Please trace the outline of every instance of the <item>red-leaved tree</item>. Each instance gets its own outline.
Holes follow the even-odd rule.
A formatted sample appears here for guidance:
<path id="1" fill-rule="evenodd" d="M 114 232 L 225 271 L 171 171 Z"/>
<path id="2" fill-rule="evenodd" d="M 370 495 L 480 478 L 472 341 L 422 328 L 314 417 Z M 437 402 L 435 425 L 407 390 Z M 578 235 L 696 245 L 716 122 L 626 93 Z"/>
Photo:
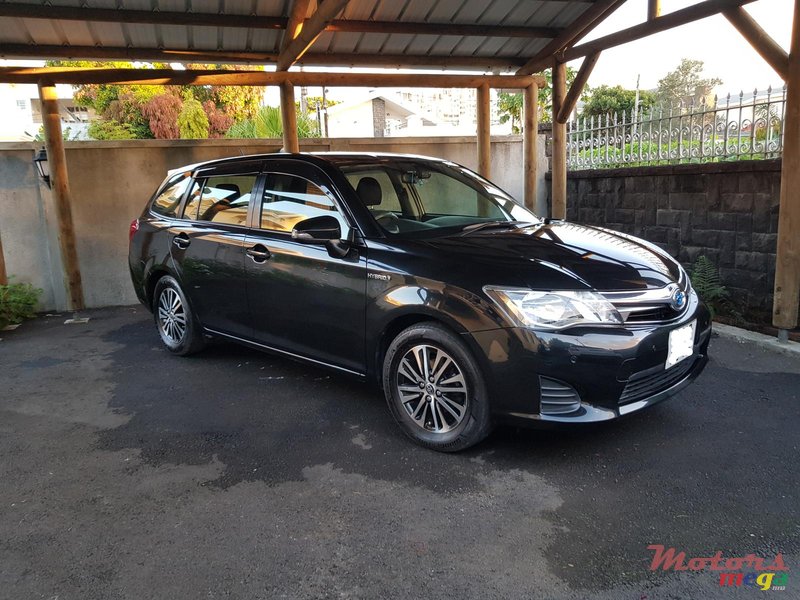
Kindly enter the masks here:
<path id="1" fill-rule="evenodd" d="M 233 118 L 218 108 L 212 100 L 206 100 L 202 105 L 205 112 L 208 118 L 209 124 L 209 138 L 220 138 L 224 136 L 233 123 Z"/>
<path id="2" fill-rule="evenodd" d="M 177 120 L 183 106 L 183 102 L 181 98 L 175 94 L 167 92 L 153 97 L 142 106 L 142 113 L 148 120 L 150 129 L 156 139 L 180 139 L 180 133 Z"/>

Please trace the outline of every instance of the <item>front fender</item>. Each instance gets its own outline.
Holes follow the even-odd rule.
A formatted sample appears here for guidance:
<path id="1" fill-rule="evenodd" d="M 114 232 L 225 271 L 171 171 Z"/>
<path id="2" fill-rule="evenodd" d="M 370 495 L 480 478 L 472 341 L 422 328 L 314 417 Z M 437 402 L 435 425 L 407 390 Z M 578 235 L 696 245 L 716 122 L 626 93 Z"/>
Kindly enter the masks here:
<path id="1" fill-rule="evenodd" d="M 371 363 L 377 366 L 382 352 L 400 330 L 420 320 L 434 320 L 461 334 L 502 327 L 501 317 L 497 314 L 487 300 L 468 290 L 439 281 L 395 274 L 390 281 L 368 279 L 367 290 L 366 332 L 374 332 L 367 341 L 367 355 L 378 359 Z M 465 341 L 471 346 L 471 336 L 464 335 Z"/>

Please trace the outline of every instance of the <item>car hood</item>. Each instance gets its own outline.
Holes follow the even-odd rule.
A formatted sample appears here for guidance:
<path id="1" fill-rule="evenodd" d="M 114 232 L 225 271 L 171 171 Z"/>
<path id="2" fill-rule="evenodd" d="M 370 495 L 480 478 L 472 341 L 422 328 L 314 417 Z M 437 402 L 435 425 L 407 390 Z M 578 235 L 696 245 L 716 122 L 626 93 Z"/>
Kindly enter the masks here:
<path id="1" fill-rule="evenodd" d="M 425 241 L 428 247 L 456 258 L 459 268 L 473 269 L 479 264 L 489 267 L 493 284 L 522 286 L 534 289 L 571 289 L 592 288 L 604 291 L 658 288 L 681 280 L 681 269 L 677 262 L 655 245 L 635 237 L 602 228 L 563 222 L 553 222 L 516 229 L 489 229 Z"/>

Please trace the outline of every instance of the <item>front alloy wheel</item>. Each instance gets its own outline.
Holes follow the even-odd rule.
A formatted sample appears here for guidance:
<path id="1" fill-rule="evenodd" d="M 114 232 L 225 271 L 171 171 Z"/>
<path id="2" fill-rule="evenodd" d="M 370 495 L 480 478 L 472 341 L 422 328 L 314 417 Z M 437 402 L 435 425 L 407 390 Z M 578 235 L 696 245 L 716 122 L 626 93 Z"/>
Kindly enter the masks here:
<path id="1" fill-rule="evenodd" d="M 452 452 L 464 449 L 477 443 L 487 436 L 491 428 L 489 405 L 484 379 L 477 362 L 458 335 L 438 323 L 424 322 L 406 328 L 389 344 L 383 364 L 383 387 L 389 409 L 402 430 L 417 443 L 435 450 Z"/>
<path id="2" fill-rule="evenodd" d="M 442 349 L 426 344 L 418 344 L 409 349 L 401 360 L 397 372 L 396 389 L 406 411 L 416 425 L 425 430 L 436 433 L 445 433 L 457 428 L 468 412 L 469 397 L 464 376 L 461 369 L 455 360 Z"/>

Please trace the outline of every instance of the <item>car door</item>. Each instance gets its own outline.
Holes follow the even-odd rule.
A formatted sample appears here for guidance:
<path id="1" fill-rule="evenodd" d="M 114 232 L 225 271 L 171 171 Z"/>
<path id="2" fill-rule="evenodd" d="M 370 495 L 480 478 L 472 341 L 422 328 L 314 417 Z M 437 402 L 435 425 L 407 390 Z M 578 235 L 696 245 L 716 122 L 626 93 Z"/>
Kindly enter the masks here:
<path id="1" fill-rule="evenodd" d="M 324 173 L 314 165 L 287 160 L 268 162 L 257 215 L 245 241 L 247 257 L 245 261 L 248 299 L 255 338 L 261 343 L 359 373 L 365 371 L 365 312 L 366 258 L 362 249 L 353 247 L 345 258 L 329 251 L 324 243 L 311 243 L 294 240 L 291 233 L 295 224 L 307 218 L 325 215 L 333 216 L 340 222 L 343 238 L 354 225 L 346 214 L 333 185 Z"/>
<path id="2" fill-rule="evenodd" d="M 185 202 L 182 217 L 171 230 L 171 252 L 180 281 L 198 318 L 207 329 L 232 335 L 246 337 L 252 333 L 247 302 L 244 262 L 244 243 L 253 203 L 259 189 L 261 162 L 219 167 L 199 172 Z"/>

